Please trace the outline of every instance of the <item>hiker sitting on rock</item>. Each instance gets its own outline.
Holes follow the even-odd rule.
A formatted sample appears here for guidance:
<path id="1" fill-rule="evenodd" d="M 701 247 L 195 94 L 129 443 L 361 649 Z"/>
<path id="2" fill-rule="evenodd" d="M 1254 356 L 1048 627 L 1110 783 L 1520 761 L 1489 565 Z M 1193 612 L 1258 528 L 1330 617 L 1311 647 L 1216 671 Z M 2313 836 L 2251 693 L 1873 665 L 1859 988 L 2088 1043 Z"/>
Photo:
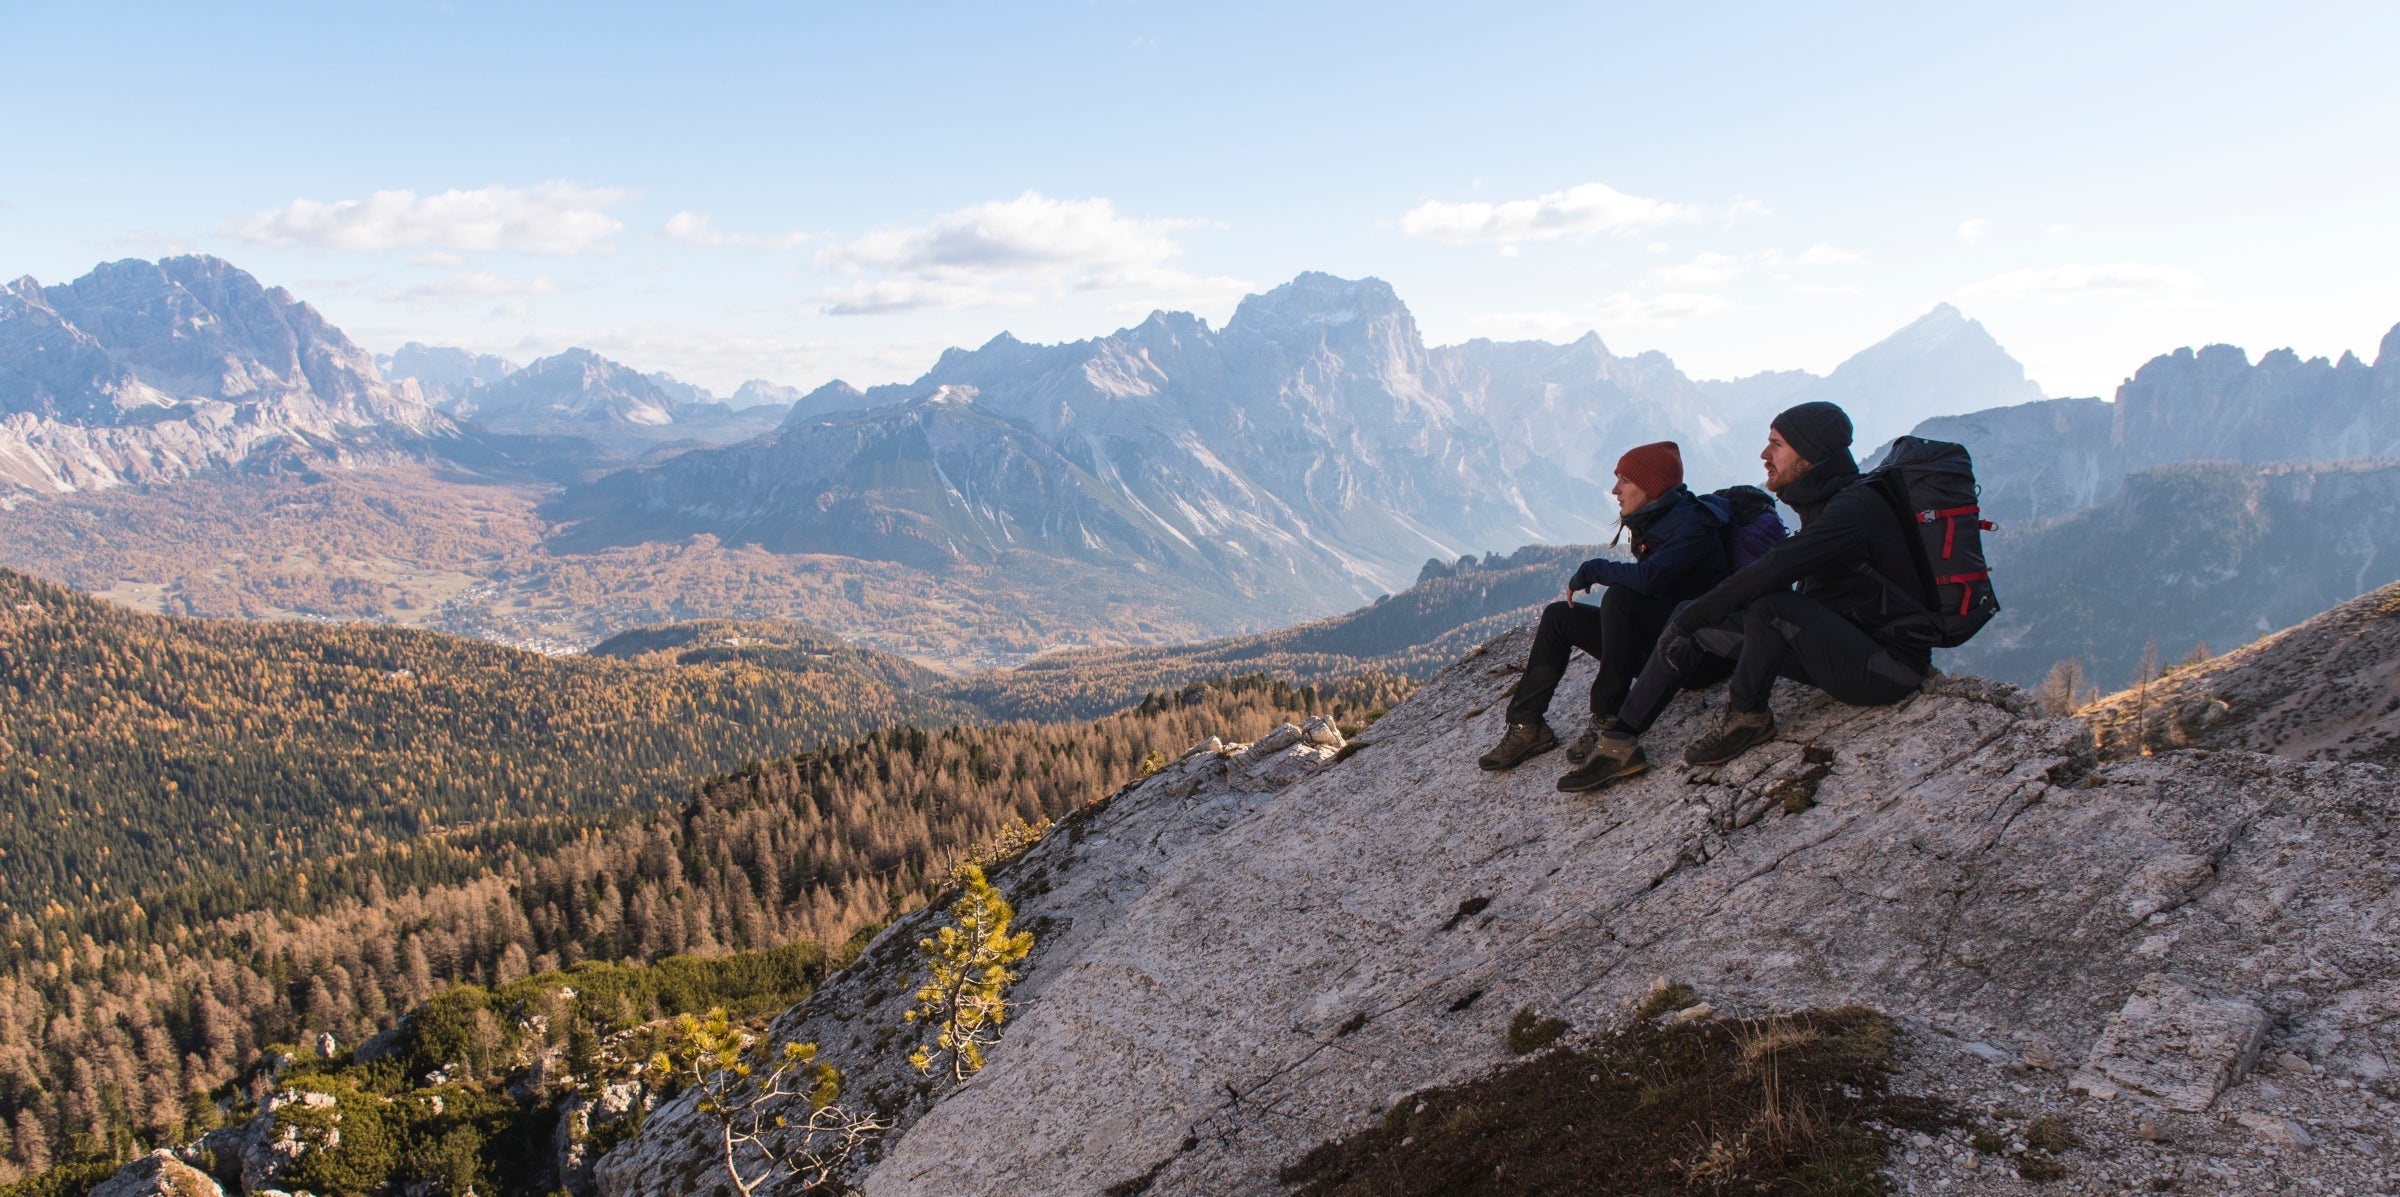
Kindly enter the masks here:
<path id="1" fill-rule="evenodd" d="M 1817 687 L 1844 703 L 1866 706 L 1895 703 L 1917 691 L 1931 670 L 1930 651 L 1894 630 L 1904 618 L 1922 619 L 1922 606 L 1893 594 L 1890 579 L 1914 579 L 1918 572 L 1905 529 L 1888 500 L 1862 481 L 1851 451 L 1852 425 L 1845 412 L 1831 403 L 1810 401 L 1786 410 L 1773 421 L 1765 450 L 1766 486 L 1801 516 L 1801 531 L 1677 611 L 1593 752 L 1590 769 L 1606 784 L 1648 768 L 1638 738 L 1693 675 L 1733 661 L 1722 722 L 1686 750 L 1685 762 L 1695 766 L 1720 765 L 1773 735 L 1769 696 L 1777 676 Z"/>
<path id="2" fill-rule="evenodd" d="M 1634 447 L 1618 460 L 1612 492 L 1620 508 L 1622 529 L 1632 532 L 1633 562 L 1596 558 L 1582 563 L 1567 586 L 1567 599 L 1550 603 L 1541 615 L 1530 652 L 1507 713 L 1509 727 L 1502 741 L 1479 759 L 1483 770 L 1507 770 L 1558 745 L 1544 714 L 1576 648 L 1600 662 L 1590 693 L 1593 722 L 1568 753 L 1571 763 L 1582 764 L 1598 741 L 1600 729 L 1615 715 L 1639 669 L 1679 603 L 1699 595 L 1727 577 L 1724 513 L 1684 486 L 1682 462 L 1675 442 L 1661 442 Z M 1574 594 L 1598 584 L 1606 589 L 1597 607 L 1572 601 Z"/>

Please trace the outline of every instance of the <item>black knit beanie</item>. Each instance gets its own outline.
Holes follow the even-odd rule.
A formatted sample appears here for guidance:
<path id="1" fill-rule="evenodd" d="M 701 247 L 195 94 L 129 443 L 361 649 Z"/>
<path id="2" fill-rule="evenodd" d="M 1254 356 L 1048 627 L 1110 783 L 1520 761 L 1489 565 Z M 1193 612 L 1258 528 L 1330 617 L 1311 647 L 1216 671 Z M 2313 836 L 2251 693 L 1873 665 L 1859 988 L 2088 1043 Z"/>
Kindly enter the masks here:
<path id="1" fill-rule="evenodd" d="M 1853 427 L 1850 419 L 1840 407 L 1830 402 L 1812 401 L 1793 406 L 1775 417 L 1771 425 L 1801 457 L 1811 463 L 1823 462 L 1849 450 L 1853 440 Z"/>

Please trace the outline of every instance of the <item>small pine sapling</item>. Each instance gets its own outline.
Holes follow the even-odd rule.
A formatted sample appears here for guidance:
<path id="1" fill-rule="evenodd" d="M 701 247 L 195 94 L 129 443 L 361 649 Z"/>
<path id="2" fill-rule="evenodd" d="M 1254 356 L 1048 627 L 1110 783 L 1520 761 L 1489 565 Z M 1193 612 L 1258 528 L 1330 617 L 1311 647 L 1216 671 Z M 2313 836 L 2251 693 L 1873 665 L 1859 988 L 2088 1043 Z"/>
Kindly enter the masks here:
<path id="1" fill-rule="evenodd" d="M 952 922 L 917 943 L 928 977 L 915 994 L 916 1005 L 903 1016 L 908 1023 L 928 1023 L 937 1030 L 933 1046 L 918 1046 L 909 1059 L 920 1072 L 931 1072 L 940 1061 L 955 1080 L 964 1080 L 984 1066 L 983 1049 L 998 1042 L 1007 1011 L 1005 988 L 1018 977 L 1008 966 L 1025 958 L 1035 942 L 1031 932 L 1010 933 L 1012 907 L 974 864 L 962 864 L 952 873 L 963 893 L 947 910 Z"/>
<path id="2" fill-rule="evenodd" d="M 796 1179 L 801 1193 L 812 1192 L 832 1181 L 855 1151 L 891 1128 L 891 1123 L 872 1114 L 851 1112 L 838 1105 L 841 1079 L 837 1070 L 820 1059 L 814 1043 L 790 1042 L 772 1056 L 752 1050 L 751 1036 L 732 1024 L 724 1009 L 712 1009 L 705 1017 L 679 1016 L 666 1049 L 654 1054 L 648 1068 L 654 1080 L 698 1089 L 696 1109 L 719 1127 L 724 1167 L 733 1184 L 745 1197 L 779 1176 Z M 808 1115 L 797 1123 L 784 1113 L 794 1100 L 806 1100 Z M 758 1167 L 755 1176 L 745 1176 L 744 1168 Z"/>

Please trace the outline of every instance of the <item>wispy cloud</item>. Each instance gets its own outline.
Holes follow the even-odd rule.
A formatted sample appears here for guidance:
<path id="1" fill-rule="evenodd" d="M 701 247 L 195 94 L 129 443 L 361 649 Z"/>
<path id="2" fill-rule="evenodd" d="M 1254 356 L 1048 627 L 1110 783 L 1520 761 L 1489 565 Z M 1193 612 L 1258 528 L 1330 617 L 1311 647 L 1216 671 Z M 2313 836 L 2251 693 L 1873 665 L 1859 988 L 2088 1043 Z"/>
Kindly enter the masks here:
<path id="1" fill-rule="evenodd" d="M 2091 265 L 2076 263 L 2011 271 L 1960 288 L 1959 295 L 1968 298 L 2013 297 L 2027 296 L 2064 299 L 2086 296 L 2168 296 L 2193 294 L 2203 285 L 2201 276 L 2184 268 L 2126 262 Z"/>
<path id="2" fill-rule="evenodd" d="M 1171 264 L 1184 250 L 1176 234 L 1198 221 L 1125 217 L 1105 198 L 1060 201 L 1029 190 L 1015 199 L 993 201 L 953 211 L 924 224 L 877 229 L 818 251 L 816 267 L 848 275 L 880 274 L 886 277 L 829 289 L 820 295 L 828 315 L 862 315 L 939 308 L 1014 306 L 1035 301 L 1038 295 L 1086 291 L 1148 290 L 1172 297 L 1190 297 L 1246 287 L 1240 280 L 1196 276 Z"/>
<path id="3" fill-rule="evenodd" d="M 1989 237 L 1996 227 L 1996 222 L 1985 218 L 1970 218 L 1963 221 L 1956 229 L 1956 234 L 1959 239 L 1971 243 L 1979 242 Z"/>
<path id="4" fill-rule="evenodd" d="M 685 210 L 670 217 L 660 231 L 660 236 L 670 241 L 697 246 L 743 246 L 780 250 L 795 248 L 811 239 L 808 233 L 797 231 L 780 234 L 740 234 L 721 231 L 715 225 L 713 218 Z"/>
<path id="5" fill-rule="evenodd" d="M 1495 203 L 1428 201 L 1402 215 L 1398 224 L 1405 235 L 1448 244 L 1500 243 L 1600 235 L 1628 235 L 1671 224 L 1701 221 L 1702 210 L 1692 205 L 1626 194 L 1596 181 L 1527 199 Z"/>
<path id="6" fill-rule="evenodd" d="M 627 198 L 620 188 L 588 188 L 565 182 L 551 182 L 524 188 L 498 186 L 425 195 L 406 190 L 379 191 L 366 198 L 328 203 L 302 198 L 282 207 L 223 222 L 221 233 L 255 243 L 367 251 L 417 247 L 473 251 L 513 251 L 553 256 L 611 252 L 613 238 L 624 226 L 607 211 Z"/>
<path id="7" fill-rule="evenodd" d="M 1830 265 L 1850 263 L 1861 260 L 1861 255 L 1828 243 L 1818 243 L 1805 250 L 1798 256 L 1797 261 L 1799 265 Z"/>
<path id="8" fill-rule="evenodd" d="M 1030 306 L 1038 301 L 1035 295 L 1022 291 L 1005 291 L 969 283 L 955 283 L 927 280 L 885 279 L 823 289 L 816 296 L 826 314 L 844 316 L 891 314 L 927 310 Z"/>
<path id="9" fill-rule="evenodd" d="M 416 302 L 550 295 L 560 293 L 564 288 L 546 275 L 529 279 L 507 277 L 477 270 L 380 293 L 377 298 L 387 301 Z"/>

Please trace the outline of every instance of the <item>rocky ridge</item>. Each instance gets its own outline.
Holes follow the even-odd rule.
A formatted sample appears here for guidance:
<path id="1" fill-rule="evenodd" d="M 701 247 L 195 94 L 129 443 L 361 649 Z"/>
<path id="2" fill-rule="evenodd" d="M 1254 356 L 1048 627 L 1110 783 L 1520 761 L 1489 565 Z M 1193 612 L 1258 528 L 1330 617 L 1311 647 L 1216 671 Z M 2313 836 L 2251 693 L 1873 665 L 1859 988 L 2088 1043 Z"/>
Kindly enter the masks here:
<path id="1" fill-rule="evenodd" d="M 2119 387 L 2114 400 L 2064 399 L 2025 403 L 1923 420 L 1916 434 L 1965 444 L 1975 453 L 1988 516 L 2010 523 L 2051 518 L 2115 500 L 2130 474 L 2178 462 L 2326 463 L 2400 458 L 2400 325 L 2384 336 L 2372 365 L 2347 351 L 2339 359 L 2301 358 L 2289 348 L 2266 352 L 2254 364 L 2242 348 L 2220 344 L 2155 356 Z"/>
<path id="2" fill-rule="evenodd" d="M 1511 1015 L 1529 1009 L 1589 1032 L 1619 1022 L 1660 976 L 1688 983 L 1723 1014 L 1861 1003 L 1891 1012 L 1903 1030 L 1901 1085 L 1939 1096 L 1981 1120 L 2055 1113 L 2084 1145 L 2064 1157 L 2079 1185 L 2242 1192 L 2270 1179 L 2364 1193 L 2390 1188 L 2400 1021 L 2400 807 L 2388 769 L 2370 764 L 2191 749 L 2104 760 L 2085 720 L 2040 717 L 2022 690 L 1950 676 L 1896 708 L 1860 711 L 1787 687 L 1776 740 L 1722 769 L 1695 771 L 1665 764 L 1712 718 L 1702 695 L 1681 698 L 1650 737 L 1659 768 L 1597 798 L 1555 793 L 1555 755 L 1500 776 L 1478 772 L 1530 633 L 1519 629 L 1461 660 L 1352 742 L 1296 727 L 1258 746 L 1205 745 L 1065 826 L 995 877 L 1040 939 L 1017 988 L 1018 1013 L 988 1069 L 964 1085 L 923 1095 L 891 1044 L 923 915 L 897 923 L 850 969 L 774 1026 L 851 1068 L 851 1093 L 900 1106 L 904 1125 L 863 1179 L 865 1193 L 1276 1193 L 1276 1172 L 1314 1144 L 1364 1125 L 1405 1094 L 1499 1066 Z M 711 1165 L 687 1102 L 667 1105 L 598 1168 L 610 1195 L 690 1191 Z M 1902 1143 L 1892 1166 L 1903 1190 L 2037 1191 L 2002 1169 L 2001 1147 L 1965 1132 Z"/>

